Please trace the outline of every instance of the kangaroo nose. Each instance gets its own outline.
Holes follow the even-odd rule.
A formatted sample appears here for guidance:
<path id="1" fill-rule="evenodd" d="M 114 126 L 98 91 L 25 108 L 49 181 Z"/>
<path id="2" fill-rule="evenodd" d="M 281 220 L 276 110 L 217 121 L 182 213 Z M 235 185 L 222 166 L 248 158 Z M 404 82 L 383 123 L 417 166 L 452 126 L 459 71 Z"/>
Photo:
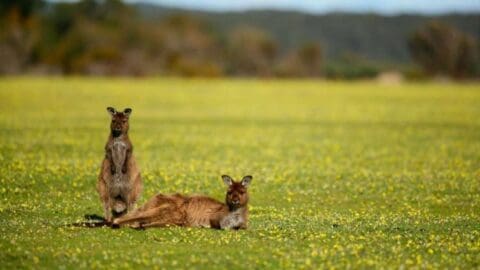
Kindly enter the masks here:
<path id="1" fill-rule="evenodd" d="M 122 132 L 121 129 L 115 129 L 117 128 L 113 129 L 112 134 L 114 137 L 118 137 Z"/>

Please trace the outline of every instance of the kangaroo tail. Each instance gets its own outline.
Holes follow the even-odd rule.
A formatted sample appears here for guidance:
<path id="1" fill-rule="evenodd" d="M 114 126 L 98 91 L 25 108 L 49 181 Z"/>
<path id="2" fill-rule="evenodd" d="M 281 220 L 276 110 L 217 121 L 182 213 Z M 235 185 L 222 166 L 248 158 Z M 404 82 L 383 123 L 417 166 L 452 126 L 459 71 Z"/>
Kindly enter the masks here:
<path id="1" fill-rule="evenodd" d="M 84 217 L 86 220 L 93 221 L 105 221 L 105 218 L 99 215 L 95 214 L 85 214 Z"/>
<path id="2" fill-rule="evenodd" d="M 84 227 L 89 228 L 108 227 L 112 227 L 112 226 L 111 222 L 106 221 L 104 218 L 98 215 L 94 214 L 87 214 L 83 217 L 85 217 L 86 221 L 82 222 L 78 222 L 67 224 L 66 225 L 66 226 L 71 227 Z"/>
<path id="3" fill-rule="evenodd" d="M 111 222 L 103 221 L 94 222 L 90 221 L 85 221 L 87 222 L 77 222 L 69 224 L 67 224 L 67 226 L 72 227 L 83 227 L 90 228 L 107 227 L 112 227 L 112 223 Z"/>

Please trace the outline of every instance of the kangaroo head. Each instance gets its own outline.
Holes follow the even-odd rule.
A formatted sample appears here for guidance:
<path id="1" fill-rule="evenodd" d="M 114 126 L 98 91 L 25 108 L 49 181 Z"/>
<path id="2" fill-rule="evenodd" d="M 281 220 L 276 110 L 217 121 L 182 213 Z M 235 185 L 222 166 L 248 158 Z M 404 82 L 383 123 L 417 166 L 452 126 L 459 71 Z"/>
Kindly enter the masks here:
<path id="1" fill-rule="evenodd" d="M 108 107 L 107 110 L 110 114 L 112 117 L 111 125 L 110 125 L 112 137 L 119 137 L 120 135 L 127 134 L 128 132 L 129 126 L 129 122 L 128 124 L 129 117 L 133 109 L 127 108 L 123 110 L 125 111 L 121 112 L 116 111 L 113 107 Z"/>
<path id="2" fill-rule="evenodd" d="M 230 209 L 237 209 L 243 207 L 247 205 L 249 199 L 247 187 L 248 187 L 252 180 L 252 176 L 246 176 L 240 181 L 234 181 L 230 176 L 226 175 L 222 175 L 222 179 L 227 186 L 226 203 Z"/>

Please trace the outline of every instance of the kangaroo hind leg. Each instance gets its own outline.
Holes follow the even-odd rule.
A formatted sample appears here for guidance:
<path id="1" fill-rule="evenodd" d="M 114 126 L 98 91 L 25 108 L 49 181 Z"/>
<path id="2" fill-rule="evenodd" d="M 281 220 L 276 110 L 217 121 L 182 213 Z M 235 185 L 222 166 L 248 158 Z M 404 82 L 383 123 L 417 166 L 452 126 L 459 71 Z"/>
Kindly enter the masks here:
<path id="1" fill-rule="evenodd" d="M 118 225 L 122 225 L 136 222 L 143 223 L 149 223 L 160 218 L 164 213 L 165 215 L 165 209 L 170 208 L 170 205 L 166 204 L 164 204 L 157 207 L 141 211 L 135 211 L 122 217 L 118 218 L 114 220 L 114 224 Z"/>

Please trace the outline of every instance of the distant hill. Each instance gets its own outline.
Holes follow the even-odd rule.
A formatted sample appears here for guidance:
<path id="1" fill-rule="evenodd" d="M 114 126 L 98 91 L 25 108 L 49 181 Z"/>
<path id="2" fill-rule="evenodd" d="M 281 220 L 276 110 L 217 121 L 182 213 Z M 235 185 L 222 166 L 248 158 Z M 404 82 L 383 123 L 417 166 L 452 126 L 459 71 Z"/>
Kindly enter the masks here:
<path id="1" fill-rule="evenodd" d="M 182 13 L 198 17 L 205 21 L 211 26 L 213 31 L 221 35 L 227 34 L 229 30 L 238 25 L 249 25 L 258 27 L 270 33 L 280 44 L 281 50 L 286 50 L 310 41 L 319 41 L 323 46 L 328 59 L 336 58 L 346 53 L 354 53 L 370 59 L 391 62 L 409 62 L 409 56 L 406 41 L 413 31 L 429 21 L 438 20 L 452 25 L 465 32 L 469 33 L 478 39 L 480 35 L 480 13 L 470 14 L 450 14 L 438 16 L 410 15 L 385 16 L 374 14 L 333 13 L 321 15 L 315 15 L 297 12 L 263 10 L 259 11 L 227 12 L 223 13 L 176 9 L 149 4 L 135 4 L 134 6 L 143 17 L 149 20 L 160 19 L 170 15 Z"/>

